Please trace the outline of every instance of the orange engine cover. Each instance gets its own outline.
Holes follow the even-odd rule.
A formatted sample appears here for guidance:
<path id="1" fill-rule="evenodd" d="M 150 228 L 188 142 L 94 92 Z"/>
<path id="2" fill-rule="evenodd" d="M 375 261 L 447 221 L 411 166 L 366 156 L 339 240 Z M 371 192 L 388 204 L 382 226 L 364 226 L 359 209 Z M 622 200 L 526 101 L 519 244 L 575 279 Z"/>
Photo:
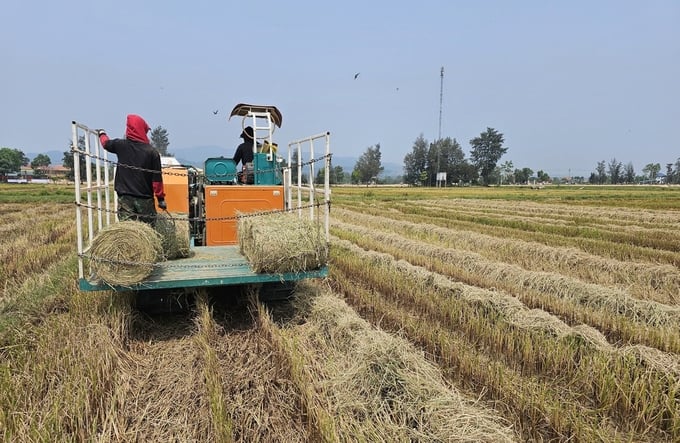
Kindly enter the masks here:
<path id="1" fill-rule="evenodd" d="M 234 245 L 238 243 L 237 230 L 237 220 L 233 217 L 239 213 L 248 213 L 284 209 L 284 193 L 283 186 L 213 185 L 206 185 L 205 190 L 206 246 L 227 245 Z M 223 220 L 213 220 L 220 218 L 228 218 Z"/>
<path id="2" fill-rule="evenodd" d="M 172 213 L 189 213 L 189 198 L 188 175 L 187 169 L 183 167 L 162 167 L 164 191 L 166 195 L 165 199 L 167 206 L 167 210 Z"/>

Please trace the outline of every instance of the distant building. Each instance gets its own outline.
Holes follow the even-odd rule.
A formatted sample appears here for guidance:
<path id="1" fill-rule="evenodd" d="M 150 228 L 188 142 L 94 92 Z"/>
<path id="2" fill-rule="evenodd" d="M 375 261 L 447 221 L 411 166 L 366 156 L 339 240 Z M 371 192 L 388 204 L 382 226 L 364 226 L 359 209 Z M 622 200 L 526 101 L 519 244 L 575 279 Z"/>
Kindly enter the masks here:
<path id="1" fill-rule="evenodd" d="M 62 180 L 66 179 L 67 175 L 72 171 L 70 169 L 62 165 L 57 165 L 53 166 L 48 166 L 45 170 L 45 174 L 51 179 L 55 181 Z"/>
<path id="2" fill-rule="evenodd" d="M 0 181 L 5 181 L 9 183 L 51 183 L 57 181 L 66 180 L 67 176 L 70 172 L 70 169 L 63 166 L 64 165 L 52 166 L 48 166 L 41 169 L 38 174 L 28 165 L 21 166 L 20 172 L 10 173 L 0 177 Z"/>

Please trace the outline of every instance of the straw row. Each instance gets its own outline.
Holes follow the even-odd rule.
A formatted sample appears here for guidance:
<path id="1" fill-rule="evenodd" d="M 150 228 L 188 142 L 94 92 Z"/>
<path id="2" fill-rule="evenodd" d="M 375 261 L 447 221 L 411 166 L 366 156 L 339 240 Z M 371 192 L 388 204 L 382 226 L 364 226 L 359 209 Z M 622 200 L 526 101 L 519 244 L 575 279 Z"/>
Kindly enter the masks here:
<path id="1" fill-rule="evenodd" d="M 675 231 L 655 231 L 653 236 L 640 235 L 636 233 L 619 230 L 611 230 L 606 228 L 572 225 L 558 225 L 553 222 L 548 222 L 544 220 L 532 220 L 517 216 L 499 216 L 495 214 L 481 215 L 470 215 L 454 210 L 444 211 L 440 208 L 425 208 L 418 204 L 398 203 L 393 202 L 391 206 L 405 213 L 431 217 L 436 217 L 448 220 L 457 220 L 495 227 L 509 228 L 518 230 L 551 234 L 567 237 L 575 237 L 587 239 L 605 240 L 611 243 L 617 243 L 674 252 L 680 248 L 680 240 Z"/>
<path id="2" fill-rule="evenodd" d="M 652 301 L 639 300 L 629 296 L 624 290 L 588 283 L 553 272 L 532 271 L 510 264 L 488 260 L 479 254 L 461 250 L 436 246 L 408 239 L 400 235 L 384 232 L 336 221 L 333 225 L 335 230 L 341 230 L 364 242 L 377 243 L 388 252 L 394 251 L 400 258 L 421 257 L 431 262 L 435 260 L 450 269 L 457 269 L 478 276 L 479 281 L 486 281 L 488 287 L 503 287 L 516 293 L 521 293 L 525 288 L 541 292 L 553 297 L 559 297 L 594 310 L 623 315 L 632 320 L 651 326 L 663 327 L 667 326 L 680 327 L 680 307 L 663 304 Z"/>
<path id="3" fill-rule="evenodd" d="M 583 305 L 577 300 L 570 300 L 558 294 L 529 288 L 518 287 L 506 281 L 504 275 L 483 275 L 461 269 L 458 265 L 439 258 L 408 253 L 397 246 L 388 246 L 379 241 L 359 235 L 354 235 L 345 231 L 339 231 L 334 227 L 333 232 L 340 237 L 353 242 L 365 248 L 389 253 L 398 258 L 405 259 L 414 264 L 470 285 L 483 288 L 507 290 L 529 307 L 547 310 L 563 318 L 571 323 L 580 322 L 597 327 L 612 341 L 622 340 L 626 342 L 643 344 L 667 351 L 677 352 L 680 348 L 680 333 L 677 328 L 666 326 L 649 327 L 646 323 L 637 321 L 617 312 L 606 312 L 595 310 L 589 306 Z"/>
<path id="4" fill-rule="evenodd" d="M 430 224 L 409 222 L 385 216 L 381 217 L 342 209 L 334 211 L 335 219 L 382 231 L 395 230 L 412 239 L 450 248 L 475 252 L 487 258 L 511 264 L 515 264 L 534 271 L 556 272 L 598 284 L 611 284 L 626 288 L 631 295 L 639 295 L 657 301 L 672 299 L 680 294 L 680 274 L 675 266 L 607 259 L 596 255 L 586 253 L 574 248 L 548 246 L 537 242 L 529 242 L 466 231 L 448 229 Z"/>
<path id="5" fill-rule="evenodd" d="M 421 354 L 403 340 L 371 327 L 343 302 L 332 294 L 323 291 L 312 296 L 303 318 L 291 321 L 289 328 L 277 329 L 265 317 L 263 321 L 281 351 L 289 355 L 300 386 L 307 386 L 308 409 L 320 430 L 323 441 L 515 441 L 515 437 L 503 423 L 489 411 L 463 398 L 445 383 L 438 369 L 424 361 Z"/>
<path id="6" fill-rule="evenodd" d="M 572 217 L 562 218 L 549 212 L 540 215 L 532 214 L 526 215 L 520 207 L 511 212 L 489 209 L 481 212 L 458 207 L 443 206 L 426 202 L 418 202 L 418 210 L 428 210 L 444 218 L 475 219 L 483 220 L 487 223 L 514 226 L 527 226 L 528 230 L 535 231 L 537 224 L 543 232 L 553 231 L 559 235 L 598 238 L 606 238 L 626 243 L 630 242 L 645 247 L 652 247 L 660 249 L 674 250 L 674 247 L 680 245 L 680 238 L 678 231 L 680 224 L 665 224 L 635 223 L 631 221 L 621 222 L 610 218 Z M 634 243 L 629 239 L 637 239 Z"/>
<path id="7" fill-rule="evenodd" d="M 651 358 L 643 363 L 629 358 L 631 347 L 620 350 L 611 347 L 601 335 L 591 329 L 571 328 L 543 311 L 528 310 L 514 299 L 492 291 L 486 291 L 455 283 L 404 262 L 397 262 L 388 255 L 365 251 L 347 242 L 334 243 L 334 269 L 347 274 L 345 292 L 348 296 L 359 289 L 351 287 L 351 282 L 362 281 L 368 293 L 381 294 L 372 297 L 392 300 L 400 310 L 408 311 L 426 327 L 438 325 L 449 330 L 458 329 L 465 340 L 476 343 L 478 348 L 488 350 L 490 358 L 497 358 L 525 376 L 542 375 L 563 387 L 553 386 L 565 401 L 570 397 L 576 404 L 581 393 L 601 391 L 598 395 L 598 410 L 608 412 L 612 418 L 619 420 L 622 427 L 631 426 L 638 432 L 645 432 L 650 425 L 673 435 L 680 431 L 680 411 L 668 407 L 680 386 L 680 374 L 671 368 L 650 365 Z M 655 352 L 674 362 L 677 368 L 677 356 Z M 612 376 L 617 380 L 614 384 L 606 385 Z"/>
<path id="8" fill-rule="evenodd" d="M 359 210 L 364 213 L 380 216 L 388 215 L 392 218 L 414 222 L 432 224 L 445 228 L 477 232 L 504 238 L 509 238 L 531 242 L 537 242 L 552 246 L 575 247 L 585 252 L 601 256 L 625 261 L 629 260 L 650 262 L 658 264 L 669 264 L 680 267 L 680 252 L 665 251 L 590 238 L 566 237 L 556 234 L 543 232 L 539 229 L 535 231 L 525 231 L 515 228 L 481 224 L 475 222 L 441 218 L 438 214 L 425 215 L 412 214 L 410 210 L 399 211 L 387 205 L 383 207 L 354 204 L 350 207 L 339 205 L 335 206 L 355 210 Z"/>
<path id="9" fill-rule="evenodd" d="M 491 200 L 485 199 L 455 199 L 419 200 L 425 204 L 430 204 L 445 208 L 454 208 L 471 211 L 475 210 L 499 213 L 534 215 L 544 217 L 548 215 L 557 218 L 596 220 L 608 220 L 614 223 L 624 225 L 624 224 L 674 227 L 679 227 L 680 223 L 676 211 L 662 210 L 658 209 L 652 210 L 633 208 L 610 208 L 599 206 L 588 206 L 568 204 L 552 204 L 543 202 L 539 203 L 530 201 L 516 200 L 511 201 L 498 199 Z"/>

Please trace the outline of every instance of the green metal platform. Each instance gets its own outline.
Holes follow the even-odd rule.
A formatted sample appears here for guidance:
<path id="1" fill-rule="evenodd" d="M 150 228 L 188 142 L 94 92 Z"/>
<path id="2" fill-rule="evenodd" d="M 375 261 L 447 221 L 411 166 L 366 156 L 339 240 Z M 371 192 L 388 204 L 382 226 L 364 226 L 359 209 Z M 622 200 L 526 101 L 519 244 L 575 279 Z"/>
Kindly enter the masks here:
<path id="1" fill-rule="evenodd" d="M 79 281 L 80 289 L 86 291 L 100 291 L 104 290 L 125 291 L 138 291 L 160 289 L 208 287 L 277 282 L 289 282 L 312 278 L 320 278 L 327 277 L 329 269 L 325 266 L 316 270 L 294 273 L 272 274 L 253 272 L 247 260 L 240 252 L 238 246 L 201 246 L 192 248 L 190 257 L 157 263 L 149 277 L 137 284 L 130 286 L 120 286 L 110 285 L 100 281 L 83 278 Z"/>

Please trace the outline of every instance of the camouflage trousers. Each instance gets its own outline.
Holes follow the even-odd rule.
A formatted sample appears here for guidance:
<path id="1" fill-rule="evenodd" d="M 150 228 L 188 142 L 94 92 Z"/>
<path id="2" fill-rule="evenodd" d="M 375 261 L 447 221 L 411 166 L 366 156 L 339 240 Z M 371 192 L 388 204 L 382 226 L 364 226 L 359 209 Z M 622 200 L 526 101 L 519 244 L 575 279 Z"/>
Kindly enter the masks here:
<path id="1" fill-rule="evenodd" d="M 120 221 L 131 220 L 145 222 L 154 227 L 157 213 L 155 205 L 154 198 L 142 198 L 125 195 L 118 195 L 118 217 Z"/>

